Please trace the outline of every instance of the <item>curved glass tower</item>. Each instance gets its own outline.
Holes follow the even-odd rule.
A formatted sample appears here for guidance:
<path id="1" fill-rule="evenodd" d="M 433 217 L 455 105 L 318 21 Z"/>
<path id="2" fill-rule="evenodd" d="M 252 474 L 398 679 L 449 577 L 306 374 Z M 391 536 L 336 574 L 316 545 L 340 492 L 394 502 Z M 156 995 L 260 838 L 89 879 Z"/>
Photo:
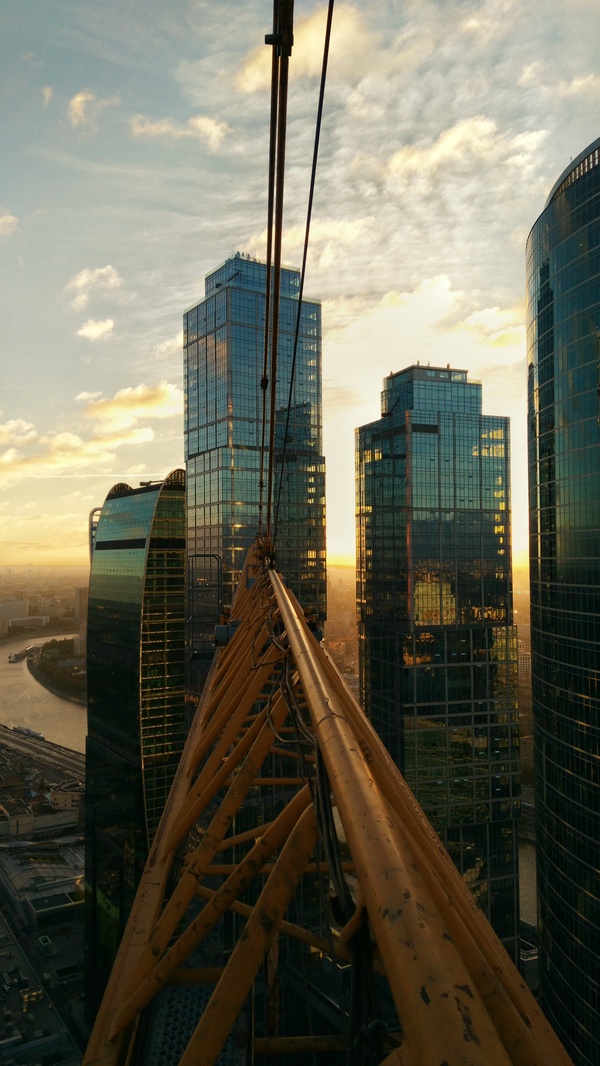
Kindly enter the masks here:
<path id="1" fill-rule="evenodd" d="M 536 789 L 541 1001 L 546 1014 L 578 1066 L 596 1066 L 600 1059 L 600 380 L 600 138 L 571 163 L 558 180 L 529 236 L 527 249 L 531 599 L 533 704 L 536 750 Z"/>
<path id="2" fill-rule="evenodd" d="M 85 864 L 86 898 L 86 1010 L 93 1016 L 103 992 L 145 861 L 178 765 L 185 738 L 185 664 L 184 660 L 185 590 L 185 474 L 177 469 L 163 482 L 146 484 L 137 489 L 119 483 L 109 492 L 94 528 L 89 595 L 87 643 L 88 696 L 88 733 L 86 749 L 86 841 Z"/>

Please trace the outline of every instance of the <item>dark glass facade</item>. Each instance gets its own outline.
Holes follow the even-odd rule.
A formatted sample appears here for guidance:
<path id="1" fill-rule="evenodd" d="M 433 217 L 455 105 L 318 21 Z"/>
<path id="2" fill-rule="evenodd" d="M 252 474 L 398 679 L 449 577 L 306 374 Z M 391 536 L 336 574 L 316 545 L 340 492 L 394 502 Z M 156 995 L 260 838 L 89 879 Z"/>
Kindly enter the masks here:
<path id="1" fill-rule="evenodd" d="M 512 625 L 508 419 L 481 415 L 481 385 L 467 381 L 467 371 L 414 366 L 386 378 L 382 395 L 382 417 L 356 432 L 357 510 L 357 587 L 361 700 L 368 715 L 508 951 L 515 957 L 518 925 L 518 879 L 517 818 L 520 800 L 516 632 Z"/>
<path id="2" fill-rule="evenodd" d="M 600 138 L 583 152 L 560 176 L 529 236 L 527 250 L 532 677 L 536 772 L 536 817 L 540 935 L 540 990 L 543 1009 L 577 1065 L 596 1066 L 600 1059 L 600 401 Z"/>
<path id="3" fill-rule="evenodd" d="M 184 314 L 185 445 L 187 478 L 187 529 L 189 560 L 189 589 L 188 598 L 190 658 L 212 658 L 215 623 L 229 608 L 249 546 L 255 541 L 259 527 L 259 492 L 262 431 L 262 389 L 265 320 L 266 264 L 238 253 L 205 278 L 205 299 Z M 299 304 L 299 271 L 282 269 L 276 408 L 275 442 L 277 470 L 274 499 L 282 485 L 276 534 L 276 563 L 304 607 L 324 620 L 326 599 L 325 530 L 325 466 L 322 451 L 321 354 L 321 308 L 319 302 L 302 300 L 295 371 L 288 423 L 288 405 L 295 330 Z M 287 425 L 287 438 L 283 476 L 279 477 Z"/>
<path id="4" fill-rule="evenodd" d="M 99 515 L 93 546 L 89 593 L 87 641 L 88 697 L 88 733 L 86 749 L 86 849 L 85 853 L 86 1011 L 93 1018 L 101 999 L 137 887 L 178 763 L 185 739 L 185 474 L 177 469 L 164 482 L 133 489 L 120 483 L 110 491 Z"/>

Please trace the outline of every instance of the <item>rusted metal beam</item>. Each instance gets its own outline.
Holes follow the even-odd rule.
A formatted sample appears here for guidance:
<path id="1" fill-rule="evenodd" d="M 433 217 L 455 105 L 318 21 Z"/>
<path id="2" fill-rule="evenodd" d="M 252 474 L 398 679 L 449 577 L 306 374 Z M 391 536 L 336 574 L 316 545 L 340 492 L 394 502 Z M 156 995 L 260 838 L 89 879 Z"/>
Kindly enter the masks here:
<path id="1" fill-rule="evenodd" d="M 427 883 L 412 857 L 409 839 L 401 822 L 373 773 L 373 759 L 368 757 L 351 725 L 352 709 L 322 666 L 320 652 L 299 612 L 294 607 L 277 572 L 269 573 L 307 702 L 318 745 L 324 758 L 348 845 L 357 868 L 357 878 L 406 1037 L 407 1051 L 423 1066 L 437 1066 L 442 1060 L 488 1066 L 511 1063 L 525 1033 L 497 1031 L 462 956 L 456 948 Z M 569 1063 L 569 1059 L 555 1038 L 550 1059 L 538 1055 L 528 1063 Z M 456 892 L 469 892 L 456 870 L 452 876 Z M 439 845 L 430 851 L 429 862 L 436 864 Z M 380 743 L 372 736 L 371 750 Z M 512 1059 L 505 1045 L 511 1046 Z"/>
<path id="2" fill-rule="evenodd" d="M 334 956 L 347 963 L 351 957 L 349 951 L 341 945 L 336 937 L 331 940 L 321 936 L 305 928 L 283 920 L 279 923 L 279 932 L 319 952 L 325 956 L 331 955 L 333 949 Z M 253 907 L 240 901 L 232 902 L 229 909 L 234 913 L 244 917 L 250 917 Z M 209 900 L 216 896 L 216 891 L 200 886 L 197 893 L 200 897 Z M 379 964 L 376 956 L 374 962 L 374 967 L 377 973 L 384 975 L 384 970 Z M 308 872 L 308 864 L 305 872 Z"/>
<path id="3" fill-rule="evenodd" d="M 346 714 L 353 727 L 361 748 L 387 799 L 396 810 L 401 809 L 403 826 L 411 841 L 411 849 L 455 943 L 460 945 L 461 955 L 495 1025 L 499 1031 L 515 1066 L 529 1066 L 534 1063 L 569 1062 L 553 1031 L 526 984 L 504 949 L 471 892 L 467 890 L 446 850 L 389 755 L 340 677 L 335 665 L 328 657 L 329 679 L 334 689 L 344 697 Z"/>
<path id="4" fill-rule="evenodd" d="M 253 981 L 277 932 L 280 923 L 315 845 L 317 837 L 315 813 L 312 805 L 304 812 L 281 851 L 274 870 L 264 887 L 245 928 L 244 935 L 237 943 L 223 974 L 181 1059 L 180 1066 L 213 1066 L 247 996 Z"/>
<path id="5" fill-rule="evenodd" d="M 267 722 L 262 726 L 258 736 L 247 755 L 236 777 L 206 830 L 192 860 L 183 872 L 150 937 L 144 963 L 137 971 L 144 978 L 153 967 L 156 959 L 166 951 L 168 944 L 194 895 L 199 883 L 212 860 L 217 846 L 221 844 L 244 800 L 253 786 L 254 781 L 273 740 L 274 732 L 286 715 L 287 709 L 282 701 L 272 712 L 272 725 Z"/>
<path id="6" fill-rule="evenodd" d="M 216 988 L 180 1066 L 213 1066 L 272 937 L 278 931 L 327 956 L 350 960 L 352 937 L 367 918 L 373 938 L 373 967 L 388 980 L 405 1036 L 402 1047 L 392 1049 L 383 1061 L 391 1066 L 522 1066 L 568 1066 L 568 1059 L 389 756 L 331 662 L 309 633 L 302 610 L 276 574 L 262 569 L 252 587 L 240 590 L 239 627 L 211 674 L 148 863 L 84 1063 L 88 1066 L 128 1066 L 141 1013 L 163 986 L 199 982 Z M 300 876 L 328 876 L 328 866 L 312 853 L 315 836 L 314 811 L 304 778 L 268 778 L 263 768 L 269 758 L 296 755 L 277 744 L 277 736 L 295 734 L 283 692 L 273 692 L 274 676 L 290 653 L 293 666 L 287 678 L 295 693 L 290 702 L 312 732 L 326 766 L 350 860 L 342 864 L 357 902 L 355 914 L 341 931 L 322 936 L 286 921 L 285 910 Z M 185 964 L 227 910 L 247 919 L 246 930 L 225 967 L 191 968 Z M 250 788 L 286 784 L 294 798 L 272 822 L 227 836 Z M 196 846 L 188 848 L 185 868 L 165 905 L 166 884 L 178 846 L 205 811 L 213 808 L 228 782 L 232 782 Z M 307 1041 L 299 1035 L 254 1041 L 254 1050 L 274 1055 L 294 1052 L 275 1041 Z M 200 896 L 207 904 L 181 933 L 177 929 L 190 901 Z M 263 888 L 254 908 L 239 898 L 255 877 Z M 217 861 L 238 844 L 250 848 L 238 865 Z M 226 878 L 218 889 L 201 883 L 208 874 Z M 286 629 L 272 643 L 270 635 L 281 619 Z M 312 767 L 314 756 L 303 757 Z"/>
<path id="7" fill-rule="evenodd" d="M 182 966 L 191 953 L 227 910 L 233 910 L 238 897 L 256 876 L 261 875 L 266 860 L 282 846 L 310 801 L 308 790 L 304 789 L 297 794 L 260 838 L 252 849 L 230 874 L 227 881 L 216 891 L 210 890 L 204 897 L 210 902 L 197 917 L 193 919 L 164 956 L 158 959 L 152 969 L 138 986 L 125 1004 L 121 1005 L 112 1022 L 110 1033 L 112 1037 L 129 1025 L 137 1015 L 171 979 L 173 972 Z M 201 894 L 203 886 L 197 885 L 196 894 Z M 247 913 L 252 912 L 249 906 Z"/>

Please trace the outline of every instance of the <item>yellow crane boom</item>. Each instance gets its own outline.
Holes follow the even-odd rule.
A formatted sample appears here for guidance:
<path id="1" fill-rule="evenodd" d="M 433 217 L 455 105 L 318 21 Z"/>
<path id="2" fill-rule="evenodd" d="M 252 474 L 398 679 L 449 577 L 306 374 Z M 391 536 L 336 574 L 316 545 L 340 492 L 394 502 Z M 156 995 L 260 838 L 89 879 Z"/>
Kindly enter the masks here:
<path id="1" fill-rule="evenodd" d="M 180 1058 L 181 1066 L 213 1066 L 235 1028 L 260 974 L 267 989 L 272 989 L 279 943 L 288 940 L 317 956 L 352 967 L 359 939 L 379 980 L 386 979 L 399 1023 L 382 1036 L 382 1061 L 409 1066 L 568 1066 L 570 1060 L 370 724 L 306 622 L 301 607 L 256 547 L 249 556 L 231 614 L 237 625 L 229 643 L 217 654 L 136 898 L 84 1060 L 84 1066 L 124 1066 L 131 1061 L 140 1021 L 166 988 L 205 988 L 204 1005 Z M 246 1036 L 248 1055 L 331 1054 L 347 1046 L 347 1024 L 341 1017 L 338 1033 L 277 1032 L 277 1011 L 273 1006 L 266 1032 L 249 1025 Z M 300 923 L 288 912 L 299 884 L 310 877 L 349 889 L 350 911 L 329 915 L 325 932 Z M 231 949 L 216 967 L 207 946 L 225 915 L 243 925 Z M 336 839 L 345 854 L 336 872 L 331 850 L 322 847 L 324 802 L 336 814 Z M 277 798 L 271 819 L 264 822 L 264 806 L 251 800 L 265 793 Z"/>

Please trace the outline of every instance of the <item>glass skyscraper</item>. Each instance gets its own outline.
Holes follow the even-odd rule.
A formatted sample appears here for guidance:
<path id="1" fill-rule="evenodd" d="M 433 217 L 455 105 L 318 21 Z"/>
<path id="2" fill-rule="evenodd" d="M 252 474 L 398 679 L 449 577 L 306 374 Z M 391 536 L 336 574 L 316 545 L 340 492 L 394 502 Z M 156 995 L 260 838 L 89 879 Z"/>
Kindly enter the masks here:
<path id="1" fill-rule="evenodd" d="M 509 419 L 481 415 L 481 385 L 467 380 L 467 371 L 416 365 L 384 380 L 380 419 L 356 430 L 357 504 L 357 587 L 361 700 L 368 715 L 511 956 L 516 957 L 518 929 L 518 877 L 517 820 L 520 798 L 518 749 L 517 644 L 512 618 L 509 476 Z"/>
<path id="2" fill-rule="evenodd" d="M 177 469 L 164 482 L 148 484 L 136 489 L 120 483 L 110 491 L 94 525 L 87 628 L 88 728 L 86 755 L 85 937 L 86 1012 L 93 1018 L 103 993 L 142 871 L 169 792 L 185 741 L 185 474 Z"/>
<path id="3" fill-rule="evenodd" d="M 249 547 L 258 535 L 261 464 L 263 375 L 266 289 L 266 264 L 239 252 L 205 277 L 205 299 L 184 314 L 185 443 L 187 478 L 188 601 L 190 656 L 192 663 L 189 682 L 194 689 L 193 661 L 208 663 L 213 654 L 214 625 L 228 611 Z M 321 305 L 313 300 L 302 300 L 293 390 L 290 399 L 290 382 L 299 300 L 300 272 L 286 268 L 281 271 L 281 289 L 275 427 L 276 472 L 274 502 L 279 501 L 276 537 L 276 564 L 304 607 L 319 621 L 325 618 L 326 588 L 325 543 L 325 466 L 322 452 Z M 200 687 L 204 668 L 200 667 L 196 687 Z"/>
<path id="4" fill-rule="evenodd" d="M 554 186 L 527 242 L 532 679 L 536 773 L 536 819 L 540 937 L 540 990 L 542 1007 L 577 1066 L 597 1066 L 600 1058 L 600 398 L 600 138 L 568 165 Z"/>

